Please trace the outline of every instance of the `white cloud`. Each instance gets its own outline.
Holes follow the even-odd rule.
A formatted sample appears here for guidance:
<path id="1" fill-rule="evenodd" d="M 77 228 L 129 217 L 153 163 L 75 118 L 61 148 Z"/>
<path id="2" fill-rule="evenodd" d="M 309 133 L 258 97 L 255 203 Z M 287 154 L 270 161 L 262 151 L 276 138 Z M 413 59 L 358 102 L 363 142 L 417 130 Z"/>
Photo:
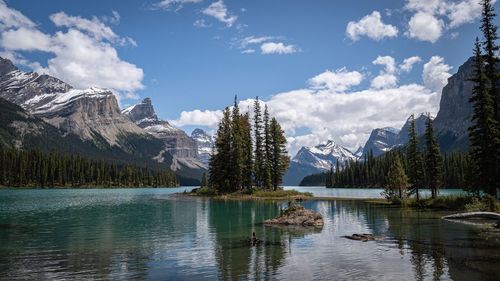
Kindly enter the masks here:
<path id="1" fill-rule="evenodd" d="M 243 49 L 248 47 L 250 45 L 256 44 L 260 44 L 273 39 L 276 37 L 270 36 L 249 36 L 239 40 L 238 41 L 239 47 Z"/>
<path id="2" fill-rule="evenodd" d="M 227 27 L 231 27 L 237 19 L 238 17 L 230 14 L 226 6 L 223 2 L 224 1 L 220 0 L 216 2 L 213 2 L 213 3 L 201 12 L 204 14 L 213 17 L 221 22 L 225 23 Z"/>
<path id="3" fill-rule="evenodd" d="M 298 52 L 300 50 L 294 45 L 285 45 L 285 44 L 281 42 L 275 43 L 277 42 L 266 42 L 261 45 L 261 53 L 264 54 L 289 54 Z"/>
<path id="4" fill-rule="evenodd" d="M 421 62 L 421 58 L 418 56 L 411 56 L 413 57 L 406 58 L 400 66 L 401 69 L 406 72 L 410 72 L 412 69 L 414 64 Z"/>
<path id="5" fill-rule="evenodd" d="M 439 101 L 437 98 L 438 94 L 422 85 L 412 84 L 390 87 L 373 88 L 359 91 L 349 91 L 350 86 L 361 84 L 362 74 L 343 68 L 335 71 L 325 71 L 308 80 L 310 87 L 277 94 L 265 101 L 269 108 L 271 115 L 275 116 L 282 125 L 287 135 L 289 152 L 294 155 L 300 147 L 316 145 L 328 139 L 332 139 L 342 145 L 354 150 L 365 143 L 372 129 L 386 126 L 401 127 L 409 115 L 424 112 L 437 113 Z M 221 111 L 205 111 L 196 110 L 183 112 L 179 118 L 172 123 L 178 126 L 189 125 L 209 126 L 215 129 L 221 115 Z M 245 109 L 253 104 L 251 100 L 244 100 L 239 103 L 240 108 Z M 298 133 L 306 129 L 307 133 Z"/>
<path id="6" fill-rule="evenodd" d="M 14 9 L 10 9 L 3 0 L 0 0 L 0 29 L 13 28 L 18 28 L 23 27 L 28 28 L 35 27 L 35 24 L 28 18 L 18 11 Z"/>
<path id="7" fill-rule="evenodd" d="M 363 75 L 359 72 L 355 71 L 349 71 L 345 68 L 341 68 L 333 72 L 328 70 L 315 76 L 308 81 L 311 86 L 315 89 L 329 89 L 336 92 L 342 92 L 348 89 L 353 86 L 359 85 L 363 79 Z"/>
<path id="8" fill-rule="evenodd" d="M 422 76 L 423 81 L 425 86 L 435 92 L 440 94 L 443 88 L 447 83 L 448 78 L 452 75 L 449 72 L 452 67 L 444 63 L 444 58 L 438 56 L 434 56 L 425 64 L 424 64 Z"/>
<path id="9" fill-rule="evenodd" d="M 182 111 L 180 117 L 175 120 L 169 120 L 175 126 L 197 125 L 201 126 L 205 126 L 209 127 L 216 128 L 219 122 L 222 117 L 223 113 L 221 110 L 209 111 L 211 110 L 200 111 L 202 110 L 195 110 L 191 111 Z"/>
<path id="10" fill-rule="evenodd" d="M 346 34 L 351 40 L 355 41 L 359 40 L 361 36 L 366 36 L 372 39 L 376 40 L 380 40 L 386 37 L 396 37 L 398 33 L 398 29 L 394 26 L 389 24 L 384 24 L 382 21 L 380 12 L 376 11 L 373 11 L 372 14 L 367 15 L 357 22 L 353 21 L 349 22 L 346 28 Z"/>
<path id="11" fill-rule="evenodd" d="M 452 2 L 448 4 L 448 12 L 447 16 L 450 21 L 449 25 L 451 29 L 452 28 L 457 27 L 463 24 L 472 22 L 476 19 L 480 17 L 482 9 L 480 2 L 477 0 L 466 0 L 461 2 L 457 3 Z M 497 1 L 492 1 L 493 3 Z"/>
<path id="12" fill-rule="evenodd" d="M 199 3 L 203 1 L 204 0 L 163 0 L 159 2 L 154 4 L 154 7 L 157 8 L 168 10 L 173 10 L 177 11 L 181 9 L 182 9 L 185 4 Z"/>
<path id="13" fill-rule="evenodd" d="M 409 22 L 409 29 L 407 34 L 410 38 L 414 38 L 421 41 L 428 41 L 434 43 L 441 37 L 443 30 L 444 22 L 433 15 L 425 12 L 418 12 L 413 15 Z"/>
<path id="14" fill-rule="evenodd" d="M 371 81 L 371 87 L 376 89 L 391 88 L 395 87 L 397 84 L 398 80 L 396 76 L 392 74 L 381 74 L 377 76 Z"/>
<path id="15" fill-rule="evenodd" d="M 425 12 L 431 14 L 442 14 L 445 12 L 446 4 L 444 0 L 407 0 L 405 7 L 406 8 L 413 11 L 420 12 Z"/>
<path id="16" fill-rule="evenodd" d="M 31 67 L 36 71 L 43 72 L 61 79 L 78 88 L 87 88 L 93 86 L 108 88 L 124 95 L 134 96 L 134 92 L 144 87 L 142 83 L 143 75 L 143 70 L 134 65 L 119 58 L 118 53 L 113 44 L 123 45 L 123 40 L 130 41 L 121 38 L 95 16 L 91 19 L 69 16 L 64 13 L 51 14 L 51 19 L 57 27 L 66 27 L 68 30 L 60 30 L 52 34 L 43 33 L 28 19 L 18 11 L 5 7 L 4 3 L 0 2 L 0 13 L 5 16 L 0 16 L 0 41 L 4 53 L 8 53 L 20 63 Z M 26 61 L 18 52 L 22 51 L 40 51 L 53 55 L 47 62 L 47 67 L 42 67 L 39 63 Z M 17 24 L 11 19 L 17 19 Z M 15 17 L 7 15 L 16 15 Z"/>
<path id="17" fill-rule="evenodd" d="M 244 54 L 248 54 L 255 53 L 255 50 L 253 49 L 246 49 L 241 52 Z"/>
<path id="18" fill-rule="evenodd" d="M 372 63 L 375 65 L 381 65 L 385 67 L 384 71 L 387 73 L 392 74 L 396 72 L 396 65 L 395 60 L 393 57 L 389 56 L 378 56 Z"/>

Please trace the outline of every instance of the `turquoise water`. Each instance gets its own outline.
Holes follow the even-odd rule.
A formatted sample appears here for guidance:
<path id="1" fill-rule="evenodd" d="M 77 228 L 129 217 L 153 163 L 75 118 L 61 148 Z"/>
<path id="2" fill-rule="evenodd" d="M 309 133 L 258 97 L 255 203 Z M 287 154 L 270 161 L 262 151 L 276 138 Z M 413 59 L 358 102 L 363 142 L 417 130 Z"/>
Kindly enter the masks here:
<path id="1" fill-rule="evenodd" d="M 351 198 L 384 198 L 381 194 L 384 189 L 380 189 L 374 188 L 375 189 L 352 188 L 326 188 L 323 186 L 308 187 L 300 186 L 288 186 L 284 189 L 293 189 L 301 191 L 305 191 L 313 193 L 314 196 L 321 197 Z M 460 189 L 442 189 L 439 191 L 439 195 L 447 196 L 448 195 L 462 195 L 467 193 Z M 421 198 L 427 197 L 431 197 L 431 191 L 428 189 L 424 189 L 419 191 Z"/>
<path id="2" fill-rule="evenodd" d="M 261 279 L 276 280 L 500 280 L 500 241 L 482 239 L 476 228 L 439 220 L 444 213 L 405 210 L 355 201 L 306 201 L 304 205 L 321 213 L 326 220 L 323 229 L 267 227 L 260 224 L 264 220 L 276 216 L 286 202 L 257 202 L 215 201 L 208 199 L 171 195 L 186 189 L 97 189 L 75 190 L 0 190 L 0 280 L 210 280 L 218 279 L 229 280 Z M 355 233 L 372 233 L 378 237 L 378 241 L 362 242 L 349 240 L 342 237 Z M 243 242 L 253 231 L 268 244 L 252 247 Z"/>

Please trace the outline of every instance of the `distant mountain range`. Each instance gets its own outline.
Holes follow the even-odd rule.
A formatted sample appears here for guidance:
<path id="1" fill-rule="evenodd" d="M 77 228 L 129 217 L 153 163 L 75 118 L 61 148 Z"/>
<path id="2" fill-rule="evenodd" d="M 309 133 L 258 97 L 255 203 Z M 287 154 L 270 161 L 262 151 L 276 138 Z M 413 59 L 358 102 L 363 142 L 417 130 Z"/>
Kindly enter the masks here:
<path id="1" fill-rule="evenodd" d="M 448 80 L 447 85 L 443 88 L 440 103 L 440 109 L 435 118 L 433 123 L 439 145 L 442 153 L 447 153 L 455 151 L 466 151 L 469 145 L 468 138 L 468 129 L 471 124 L 472 107 L 469 101 L 473 86 L 473 82 L 468 79 L 472 76 L 473 68 L 473 59 L 469 58 L 458 70 L 457 73 L 451 76 Z M 406 145 L 408 141 L 408 131 L 409 125 L 408 119 L 401 129 L 389 127 L 374 129 L 362 150 L 362 153 L 356 152 L 353 159 L 359 158 L 362 162 L 363 157 L 371 150 L 374 156 L 379 156 L 392 149 Z M 285 184 L 293 185 L 297 185 L 303 177 L 314 174 L 323 173 L 329 165 L 333 165 L 342 158 L 336 159 L 331 159 L 320 162 L 314 157 L 305 157 L 298 154 L 310 155 L 315 153 L 310 153 L 311 148 L 302 148 L 291 163 L 290 168 L 285 177 Z M 424 140 L 425 126 L 427 117 L 424 113 L 416 118 L 416 131 L 420 138 L 420 143 L 423 144 Z"/>
<path id="2" fill-rule="evenodd" d="M 2 106 L 0 110 L 2 117 L 0 144 L 9 147 L 66 150 L 67 152 L 80 153 L 96 158 L 145 164 L 144 165 L 170 168 L 182 178 L 181 183 L 195 183 L 187 178 L 199 179 L 207 166 L 199 160 L 196 142 L 180 130 L 157 118 L 150 99 L 146 99 L 138 105 L 128 108 L 122 112 L 113 93 L 107 89 L 95 88 L 77 90 L 70 85 L 52 76 L 20 71 L 10 60 L 0 58 L 0 95 Z"/>
<path id="3" fill-rule="evenodd" d="M 343 166 L 346 161 L 350 160 L 354 160 L 358 158 L 354 153 L 330 140 L 328 141 L 313 147 L 302 147 L 291 161 L 287 172 L 284 176 L 284 185 L 298 185 L 303 178 L 308 175 L 328 171 L 333 164 L 334 167 L 338 161 L 340 166 Z"/>

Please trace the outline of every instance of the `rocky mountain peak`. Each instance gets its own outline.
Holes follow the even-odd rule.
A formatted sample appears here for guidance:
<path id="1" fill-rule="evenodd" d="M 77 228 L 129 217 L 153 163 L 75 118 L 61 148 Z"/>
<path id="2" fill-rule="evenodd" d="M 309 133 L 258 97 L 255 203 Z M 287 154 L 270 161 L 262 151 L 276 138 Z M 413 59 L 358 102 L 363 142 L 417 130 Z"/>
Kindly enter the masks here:
<path id="1" fill-rule="evenodd" d="M 0 57 L 0 76 L 2 76 L 10 72 L 18 70 L 18 69 L 10 60 Z"/>
<path id="2" fill-rule="evenodd" d="M 214 145 L 214 140 L 212 136 L 207 133 L 204 130 L 197 128 L 192 132 L 191 137 L 197 144 L 198 148 L 198 157 L 200 161 L 207 165 L 209 161 L 212 150 L 212 148 Z"/>
<path id="3" fill-rule="evenodd" d="M 153 125 L 158 125 L 161 123 L 156 114 L 150 98 L 145 98 L 142 102 L 131 106 L 123 110 L 122 109 L 122 113 L 126 115 L 134 122 L 142 128 L 144 128 Z"/>

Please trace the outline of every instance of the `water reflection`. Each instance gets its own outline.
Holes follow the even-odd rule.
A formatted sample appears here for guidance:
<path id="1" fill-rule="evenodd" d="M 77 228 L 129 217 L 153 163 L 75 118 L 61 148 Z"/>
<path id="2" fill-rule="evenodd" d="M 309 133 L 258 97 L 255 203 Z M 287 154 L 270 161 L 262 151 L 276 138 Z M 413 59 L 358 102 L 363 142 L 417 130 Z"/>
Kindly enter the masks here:
<path id="1" fill-rule="evenodd" d="M 32 196 L 27 190 L 20 193 L 0 193 L 0 280 L 95 279 L 175 280 L 211 280 L 215 279 L 234 280 L 248 279 L 313 280 L 500 280 L 500 241 L 481 239 L 475 228 L 439 220 L 441 213 L 402 209 L 354 201 L 307 201 L 304 205 L 319 212 L 324 216 L 325 226 L 321 230 L 296 227 L 266 227 L 260 222 L 278 215 L 282 202 L 229 202 L 174 196 L 149 190 L 143 192 L 122 190 L 102 192 L 98 191 L 55 191 L 51 194 Z M 379 240 L 368 242 L 353 241 L 341 237 L 354 233 L 373 233 Z M 245 240 L 255 231 L 259 238 L 270 243 L 251 247 Z"/>

